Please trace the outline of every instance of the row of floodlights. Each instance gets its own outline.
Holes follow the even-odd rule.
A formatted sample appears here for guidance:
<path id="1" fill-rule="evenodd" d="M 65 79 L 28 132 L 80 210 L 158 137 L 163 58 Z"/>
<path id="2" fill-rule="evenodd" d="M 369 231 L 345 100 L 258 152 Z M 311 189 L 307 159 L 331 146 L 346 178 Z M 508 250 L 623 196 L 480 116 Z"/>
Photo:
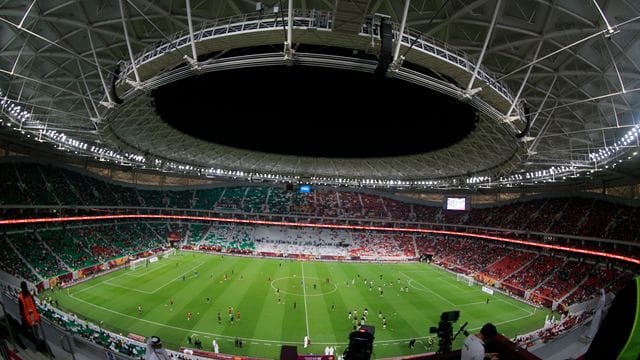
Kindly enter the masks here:
<path id="1" fill-rule="evenodd" d="M 640 124 L 632 127 L 624 136 L 619 139 L 611 146 L 605 147 L 600 149 L 596 152 L 588 154 L 591 160 L 597 162 L 603 162 L 612 156 L 622 151 L 623 151 L 635 142 L 637 146 L 638 136 L 640 132 Z"/>
<path id="2" fill-rule="evenodd" d="M 490 184 L 495 181 L 490 176 L 482 176 L 478 177 L 470 177 L 463 181 L 457 179 L 445 180 L 417 180 L 363 179 L 333 177 L 311 177 L 306 183 L 321 185 L 380 187 L 446 187 L 455 186 L 459 183 L 468 185 L 479 184 Z M 248 180 L 264 180 L 278 182 L 288 182 L 301 183 L 301 176 L 285 176 L 277 174 L 259 173 L 252 173 L 243 171 L 201 167 L 158 159 L 153 159 L 152 168 L 161 171 L 191 173 L 208 176 L 221 176 L 237 178 L 244 178 Z M 40 130 L 40 139 L 44 138 L 56 144 L 59 149 L 78 151 L 88 153 L 101 160 L 112 160 L 125 165 L 125 161 L 144 165 L 146 161 L 144 156 L 125 152 L 120 153 L 111 149 L 88 144 L 70 137 L 63 133 L 53 130 Z M 543 178 L 558 173 L 574 169 L 566 167 L 557 168 L 553 167 L 548 170 L 543 170 L 527 173 L 523 175 L 519 174 L 500 178 L 499 183 L 511 183 L 528 179 Z"/>
<path id="3" fill-rule="evenodd" d="M 86 153 L 101 159 L 114 160 L 122 162 L 127 160 L 133 162 L 144 163 L 145 159 L 143 155 L 128 153 L 126 152 L 122 153 L 106 148 L 94 145 L 88 143 L 71 137 L 61 132 L 54 130 L 46 130 L 46 124 L 37 134 L 32 130 L 26 130 L 22 128 L 22 123 L 31 118 L 31 114 L 20 105 L 13 101 L 8 99 L 6 94 L 0 89 L 0 109 L 11 118 L 13 122 L 19 123 L 20 127 L 15 129 L 20 131 L 28 137 L 33 134 L 37 137 L 37 141 L 42 142 L 46 140 L 56 145 L 58 149 L 72 150 L 78 153 L 78 151 Z M 10 120 L 7 124 L 10 128 L 12 124 Z"/>
<path id="4" fill-rule="evenodd" d="M 552 167 L 548 169 L 529 172 L 525 173 L 525 178 L 528 179 L 540 178 L 544 178 L 561 174 L 574 173 L 576 169 L 574 166 L 562 166 L 560 167 Z"/>
<path id="5" fill-rule="evenodd" d="M 285 176 L 277 174 L 255 173 L 236 170 L 231 170 L 215 168 L 209 168 L 196 166 L 158 159 L 154 159 L 153 164 L 157 170 L 170 171 L 174 171 L 186 173 L 188 172 L 206 176 L 221 176 L 237 178 L 244 178 L 248 180 L 259 180 L 282 181 L 297 181 L 301 178 L 298 176 Z"/>
<path id="6" fill-rule="evenodd" d="M 146 160 L 143 155 L 128 153 L 122 153 L 106 148 L 89 144 L 85 142 L 72 138 L 63 133 L 52 130 L 41 130 L 40 135 L 57 144 L 60 149 L 69 149 L 88 152 L 97 158 L 122 162 L 127 161 L 144 164 Z M 242 171 L 200 167 L 196 166 L 154 159 L 154 164 L 157 170 L 191 172 L 209 176 L 224 176 L 275 181 L 300 181 L 300 176 L 284 176 L 277 174 L 251 173 Z M 422 187 L 434 186 L 453 185 L 457 183 L 456 178 L 449 182 L 436 180 L 420 180 L 414 181 L 383 179 L 362 179 L 315 177 L 311 177 L 309 182 L 317 184 L 350 185 L 396 187 L 423 186 Z M 542 179 L 570 173 L 577 177 L 575 166 L 562 166 L 503 177 L 498 178 L 498 183 L 511 183 L 520 181 Z M 636 125 L 631 129 L 611 147 L 600 149 L 598 153 L 590 153 L 591 160 L 599 162 L 615 154 L 637 140 L 640 129 L 640 125 Z M 30 114 L 19 105 L 4 97 L 0 89 L 0 108 L 16 120 L 22 122 L 30 118 Z M 469 185 L 491 183 L 496 181 L 488 176 L 473 176 L 461 182 Z"/>
<path id="7" fill-rule="evenodd" d="M 333 178 L 327 177 L 310 177 L 311 183 L 346 185 L 380 186 L 395 186 L 399 187 L 416 186 L 432 186 L 443 185 L 442 181 L 428 180 L 409 181 L 403 180 L 379 179 L 354 179 L 337 177 Z"/>
<path id="8" fill-rule="evenodd" d="M 491 182 L 492 178 L 488 176 L 475 176 L 473 177 L 467 178 L 465 182 L 468 184 L 473 184 L 486 183 Z"/>
<path id="9" fill-rule="evenodd" d="M 27 120 L 31 117 L 30 113 L 21 106 L 14 102 L 8 99 L 4 93 L 0 89 L 0 108 L 16 120 L 21 123 Z"/>
<path id="10" fill-rule="evenodd" d="M 142 155 L 124 152 L 125 153 L 120 153 L 111 149 L 93 145 L 90 146 L 88 143 L 78 140 L 72 138 L 63 133 L 53 130 L 42 131 L 42 135 L 58 145 L 61 148 L 70 148 L 78 152 L 78 150 L 87 152 L 96 157 L 102 159 L 110 159 L 122 162 L 126 160 L 140 163 L 144 163 L 146 159 Z"/>
<path id="11" fill-rule="evenodd" d="M 569 173 L 577 176 L 575 166 L 562 166 L 520 174 L 512 175 L 508 177 L 500 177 L 497 181 L 488 176 L 478 176 L 470 177 L 463 181 L 456 179 L 446 180 L 415 180 L 411 181 L 382 179 L 358 179 L 348 178 L 312 177 L 306 182 L 318 185 L 332 185 L 378 187 L 442 187 L 455 186 L 459 183 L 473 185 L 522 182 L 548 178 Z M 88 153 L 101 160 L 112 160 L 124 164 L 125 161 L 144 165 L 146 161 L 144 156 L 125 152 L 121 153 L 108 148 L 92 145 L 82 141 L 74 139 L 61 132 L 54 130 L 41 130 L 40 136 L 56 144 L 59 149 L 73 150 Z M 244 178 L 248 180 L 265 180 L 279 182 L 301 182 L 300 176 L 285 176 L 277 174 L 256 173 L 234 170 L 201 167 L 157 159 L 153 159 L 153 166 L 156 170 L 199 174 L 207 176 L 221 176 L 237 178 Z"/>
<path id="12" fill-rule="evenodd" d="M 563 178 L 570 174 L 570 176 L 578 176 L 575 166 L 570 165 L 568 166 L 553 166 L 547 169 L 538 170 L 514 175 L 499 177 L 495 179 L 489 176 L 478 176 L 470 177 L 465 180 L 465 183 L 470 185 L 477 184 L 488 184 L 493 183 L 500 184 L 511 183 L 534 180 L 538 180 L 550 178 L 555 179 L 556 176 L 563 176 Z"/>
<path id="13" fill-rule="evenodd" d="M 65 133 L 45 128 L 39 134 L 39 141 L 47 140 L 55 144 L 58 149 L 84 153 L 104 161 L 112 160 L 123 164 L 126 160 L 130 163 L 146 164 L 146 158 L 142 155 L 122 152 L 88 143 L 69 136 Z M 246 171 L 202 167 L 158 159 L 154 159 L 152 165 L 156 170 L 191 173 L 208 176 L 224 176 L 228 177 L 274 181 L 285 181 L 300 182 L 300 176 L 286 176 L 275 174 L 244 172 Z M 412 181 L 385 179 L 367 179 L 312 177 L 310 182 L 316 184 L 349 185 L 392 187 L 423 186 L 423 187 L 447 185 L 444 181 L 424 180 Z M 0 101 L 1 107 L 15 120 L 22 122 L 30 118 L 30 114 L 19 106 L 5 98 Z M 0 97 L 4 94 L 0 90 Z"/>

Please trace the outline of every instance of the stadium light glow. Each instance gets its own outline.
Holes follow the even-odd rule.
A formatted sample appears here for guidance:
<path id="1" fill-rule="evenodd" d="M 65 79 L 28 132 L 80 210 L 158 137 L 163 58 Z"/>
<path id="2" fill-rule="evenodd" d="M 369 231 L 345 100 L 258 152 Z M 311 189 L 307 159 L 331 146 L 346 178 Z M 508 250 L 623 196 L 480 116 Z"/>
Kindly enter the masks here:
<path id="1" fill-rule="evenodd" d="M 611 145 L 601 148 L 596 152 L 589 153 L 590 160 L 597 163 L 606 163 L 611 158 L 617 157 L 631 147 L 638 147 L 638 136 L 640 132 L 640 124 L 636 124 L 625 134 Z"/>
<path id="2" fill-rule="evenodd" d="M 8 99 L 8 94 L 5 94 L 0 88 L 0 108 L 4 113 L 15 121 L 19 123 L 23 123 L 31 118 L 31 114 L 20 105 L 12 100 Z"/>
<path id="3" fill-rule="evenodd" d="M 578 167 L 572 163 L 567 165 L 557 166 L 552 166 L 548 168 L 535 170 L 523 173 L 515 174 L 507 176 L 494 177 L 488 176 L 474 176 L 464 179 L 465 184 L 478 187 L 496 185 L 503 185 L 508 187 L 517 184 L 521 185 L 525 183 L 535 184 L 541 181 L 549 182 L 553 182 L 561 179 L 564 180 L 569 177 L 575 177 L 579 176 L 579 173 L 585 171 L 592 171 L 593 169 L 585 167 Z"/>
<path id="4" fill-rule="evenodd" d="M 146 160 L 144 156 L 140 154 L 129 153 L 107 148 L 100 146 L 96 143 L 90 143 L 55 130 L 47 129 L 47 125 L 43 124 L 39 121 L 32 118 L 32 114 L 26 110 L 26 105 L 22 105 L 8 98 L 8 94 L 0 88 L 0 111 L 7 117 L 6 122 L 0 119 L 0 123 L 20 132 L 28 138 L 33 138 L 40 142 L 46 141 L 54 144 L 57 149 L 67 151 L 72 151 L 79 155 L 92 156 L 97 159 L 117 162 L 123 165 L 144 164 Z M 28 126 L 23 127 L 23 123 L 28 122 Z"/>
<path id="5" fill-rule="evenodd" d="M 107 161 L 121 165 L 149 167 L 161 172 L 166 172 L 211 177 L 223 177 L 251 181 L 287 182 L 299 184 L 303 181 L 300 176 L 294 174 L 258 173 L 249 172 L 239 169 L 222 169 L 152 157 L 148 159 L 146 155 L 126 152 L 116 149 L 108 148 L 101 144 L 78 139 L 57 130 L 47 129 L 46 125 L 34 120 L 24 107 L 8 99 L 6 93 L 0 89 L 0 108 L 9 119 L 6 123 L 0 120 L 0 124 L 4 124 L 9 127 L 23 132 L 28 138 L 32 137 L 40 142 L 49 142 L 55 145 L 56 149 L 63 151 L 71 151 L 82 156 L 90 156 L 100 161 Z M 570 175 L 575 176 L 576 169 L 571 166 L 552 168 L 546 170 L 530 172 L 523 175 L 518 174 L 505 177 L 494 177 L 487 175 L 476 175 L 468 178 L 426 179 L 403 180 L 399 179 L 349 178 L 344 177 L 312 176 L 303 182 L 314 185 L 379 188 L 408 188 L 453 189 L 473 187 L 486 187 L 504 185 L 508 186 L 525 181 L 532 183 L 539 180 L 555 180 L 555 175 L 564 172 L 574 172 Z M 637 126 L 623 138 L 620 146 L 626 146 L 636 138 L 638 131 Z M 29 120 L 29 128 L 23 128 L 22 123 Z"/>
<path id="6" fill-rule="evenodd" d="M 125 214 L 123 215 L 107 215 L 39 218 L 15 219 L 0 220 L 0 225 L 16 225 L 63 222 L 111 220 L 124 219 L 139 219 L 186 220 L 216 222 L 263 225 L 284 226 L 292 227 L 342 229 L 347 230 L 366 230 L 432 234 L 463 236 L 542 248 L 553 250 L 557 250 L 580 254 L 615 259 L 640 265 L 640 259 L 601 251 L 590 250 L 558 245 L 547 244 L 503 237 L 456 231 L 410 228 L 399 228 L 378 226 L 323 224 L 302 223 L 281 221 L 253 220 L 199 216 L 154 214 Z"/>

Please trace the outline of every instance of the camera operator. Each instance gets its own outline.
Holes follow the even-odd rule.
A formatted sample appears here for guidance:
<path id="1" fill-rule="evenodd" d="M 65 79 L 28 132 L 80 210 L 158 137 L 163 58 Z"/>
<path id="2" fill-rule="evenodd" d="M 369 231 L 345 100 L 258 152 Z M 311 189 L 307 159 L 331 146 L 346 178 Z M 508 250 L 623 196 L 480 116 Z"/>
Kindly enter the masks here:
<path id="1" fill-rule="evenodd" d="M 494 353 L 485 353 L 485 344 L 497 335 L 497 328 L 492 324 L 487 322 L 481 329 L 479 333 L 467 337 L 464 342 L 462 349 L 461 360 L 483 360 L 485 359 L 498 360 L 498 355 Z"/>

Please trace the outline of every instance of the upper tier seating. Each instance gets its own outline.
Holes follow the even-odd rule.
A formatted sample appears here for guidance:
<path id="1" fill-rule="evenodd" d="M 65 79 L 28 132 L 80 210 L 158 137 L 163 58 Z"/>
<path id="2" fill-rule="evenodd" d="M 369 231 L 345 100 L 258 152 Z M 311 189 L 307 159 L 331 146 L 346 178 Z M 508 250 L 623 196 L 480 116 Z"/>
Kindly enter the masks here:
<path id="1" fill-rule="evenodd" d="M 581 236 L 637 242 L 640 235 L 640 207 L 632 207 L 591 198 L 557 198 L 539 199 L 474 208 L 466 212 L 444 211 L 440 206 L 403 202 L 384 196 L 361 192 L 338 191 L 334 189 L 318 188 L 307 194 L 286 190 L 284 186 L 238 186 L 216 187 L 209 189 L 169 189 L 165 187 L 154 190 L 101 180 L 97 176 L 47 165 L 23 162 L 2 162 L 0 166 L 0 205 L 39 205 L 52 206 L 67 205 L 141 207 L 238 211 L 249 213 L 256 213 L 364 219 L 376 219 L 454 224 Z"/>

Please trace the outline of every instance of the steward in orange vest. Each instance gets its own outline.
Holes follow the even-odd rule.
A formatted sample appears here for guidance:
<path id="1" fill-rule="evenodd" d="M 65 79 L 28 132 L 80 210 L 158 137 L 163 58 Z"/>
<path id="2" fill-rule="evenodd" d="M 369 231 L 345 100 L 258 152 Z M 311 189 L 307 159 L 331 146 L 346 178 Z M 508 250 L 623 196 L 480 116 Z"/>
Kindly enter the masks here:
<path id="1" fill-rule="evenodd" d="M 38 325 L 40 321 L 40 316 L 37 310 L 34 299 L 28 289 L 26 282 L 22 280 L 21 285 L 22 291 L 18 294 L 19 308 L 23 326 L 29 327 L 33 327 Z"/>

